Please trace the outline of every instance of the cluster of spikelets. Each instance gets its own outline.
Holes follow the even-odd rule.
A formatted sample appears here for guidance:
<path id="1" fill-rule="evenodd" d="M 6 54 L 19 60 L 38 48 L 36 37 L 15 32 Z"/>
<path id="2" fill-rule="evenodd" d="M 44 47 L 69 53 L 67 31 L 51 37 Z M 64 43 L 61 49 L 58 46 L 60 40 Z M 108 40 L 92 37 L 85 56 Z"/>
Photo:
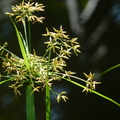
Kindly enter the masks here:
<path id="1" fill-rule="evenodd" d="M 91 90 L 95 90 L 96 84 L 101 84 L 101 82 L 94 81 L 94 77 L 96 75 L 91 73 L 91 71 L 88 75 L 85 73 L 83 74 L 87 77 L 86 84 L 86 88 L 84 88 L 82 92 L 86 91 L 86 95 L 88 92 L 91 92 Z"/>
<path id="2" fill-rule="evenodd" d="M 61 79 L 66 77 L 69 79 L 72 74 L 76 74 L 74 72 L 68 71 L 65 70 L 65 66 L 67 66 L 65 59 L 69 59 L 70 58 L 72 53 L 75 53 L 77 56 L 79 52 L 80 53 L 79 49 L 80 47 L 79 43 L 77 42 L 77 38 L 74 38 L 70 39 L 69 37 L 63 29 L 61 25 L 59 30 L 53 28 L 53 32 L 51 32 L 47 29 L 46 28 L 47 33 L 42 35 L 45 36 L 49 36 L 49 40 L 44 44 L 47 44 L 47 48 L 44 55 L 42 56 L 37 56 L 35 52 L 32 54 L 27 55 L 28 64 L 30 69 L 27 69 L 27 68 L 23 59 L 17 56 L 5 49 L 6 44 L 0 47 L 1 53 L 2 55 L 3 51 L 3 50 L 7 52 L 5 56 L 6 57 L 2 57 L 3 61 L 2 65 L 4 69 L 4 73 L 5 71 L 12 82 L 13 80 L 13 82 L 9 87 L 13 88 L 15 93 L 17 94 L 21 94 L 18 88 L 22 87 L 25 83 L 26 83 L 30 84 L 33 88 L 33 92 L 35 91 L 39 91 L 39 87 L 43 89 L 47 83 L 51 89 L 53 81 L 57 80 L 61 80 Z M 20 5 L 12 6 L 12 9 L 13 13 L 5 13 L 10 16 L 14 16 L 16 22 L 22 22 L 24 26 L 25 22 L 25 19 L 34 23 L 37 22 L 41 22 L 41 24 L 44 17 L 38 17 L 33 14 L 36 11 L 44 11 L 44 7 L 43 4 L 34 3 L 34 2 L 31 3 L 30 1 L 26 3 L 23 1 Z M 89 92 L 91 88 L 92 89 L 95 89 L 95 84 L 100 84 L 97 82 L 93 81 L 94 77 L 94 74 L 90 73 L 91 74 L 87 75 L 84 73 L 88 80 L 86 82 L 86 87 L 83 91 Z M 62 93 L 58 94 L 57 101 L 59 102 L 61 98 L 65 101 L 68 99 L 64 94 L 66 93 L 64 92 L 60 92 Z"/>
<path id="3" fill-rule="evenodd" d="M 68 76 L 70 75 L 68 74 L 73 74 L 73 72 L 67 71 L 64 70 L 64 67 L 67 66 L 65 59 L 69 59 L 72 53 L 73 50 L 76 54 L 80 52 L 78 48 L 80 47 L 79 43 L 75 41 L 77 40 L 76 38 L 70 39 L 68 35 L 65 35 L 66 32 L 64 31 L 63 30 L 61 26 L 59 31 L 54 28 L 54 32 L 49 32 L 47 29 L 47 34 L 44 34 L 44 36 L 48 36 L 50 37 L 49 41 L 45 42 L 45 44 L 47 44 L 46 54 L 43 56 L 37 56 L 35 53 L 30 55 L 30 58 L 28 55 L 28 61 L 30 69 L 29 71 L 26 67 L 23 59 L 16 56 L 16 55 L 9 53 L 8 55 L 8 52 L 3 60 L 3 67 L 7 73 L 7 75 L 13 78 L 13 82 L 14 81 L 16 82 L 10 86 L 16 90 L 14 91 L 20 93 L 17 88 L 21 87 L 24 83 L 28 82 L 33 86 L 34 90 L 38 91 L 39 90 L 35 88 L 44 87 L 46 83 L 46 79 L 50 78 L 49 79 L 49 84 L 51 87 L 51 82 L 54 80 L 59 80 L 62 78 L 58 77 L 58 73 L 60 73 L 61 72 L 63 77 Z M 51 57 L 53 52 L 54 55 L 52 55 L 55 57 Z"/>
<path id="4" fill-rule="evenodd" d="M 44 11 L 44 9 L 42 8 L 46 7 L 42 5 L 44 4 L 39 4 L 36 2 L 32 2 L 28 1 L 27 3 L 23 0 L 21 4 L 20 5 L 12 6 L 12 9 L 13 13 L 7 13 L 9 12 L 5 13 L 10 16 L 15 16 L 15 20 L 18 22 L 23 22 L 21 23 L 25 24 L 25 18 L 27 18 L 27 20 L 33 22 L 33 23 L 38 22 L 42 23 L 42 20 L 46 19 L 43 17 L 38 17 L 35 15 L 34 14 L 35 12 Z"/>

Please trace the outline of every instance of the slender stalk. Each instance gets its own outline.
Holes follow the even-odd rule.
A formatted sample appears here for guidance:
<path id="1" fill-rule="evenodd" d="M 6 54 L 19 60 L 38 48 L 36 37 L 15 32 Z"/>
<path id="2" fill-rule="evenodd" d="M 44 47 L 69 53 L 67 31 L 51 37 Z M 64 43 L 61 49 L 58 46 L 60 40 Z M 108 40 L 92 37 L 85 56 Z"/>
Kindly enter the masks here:
<path id="1" fill-rule="evenodd" d="M 46 120 L 51 120 L 51 113 L 50 110 L 51 112 L 50 105 L 50 88 L 48 87 L 50 87 L 48 83 L 49 81 L 49 66 L 51 54 L 51 49 L 50 49 L 48 57 L 48 61 L 47 70 L 47 74 L 46 87 Z"/>
<path id="2" fill-rule="evenodd" d="M 32 88 L 29 84 L 26 88 L 26 110 L 27 116 L 27 120 L 35 120 L 35 114 L 34 101 L 34 94 L 32 92 L 33 89 Z"/>
<path id="3" fill-rule="evenodd" d="M 86 82 L 87 82 L 87 81 L 83 79 L 72 75 L 68 75 L 69 77 L 74 78 L 81 81 Z M 56 73 L 59 75 L 60 74 L 61 75 L 65 75 L 62 73 Z"/>
<path id="4" fill-rule="evenodd" d="M 5 80 L 0 82 L 0 85 L 4 83 L 15 79 L 13 78 L 9 78 L 11 79 L 7 79 Z M 4 76 L 3 77 L 7 77 L 5 76 Z M 3 76 L 0 76 L 1 77 Z"/>
<path id="5" fill-rule="evenodd" d="M 24 21 L 23 26 L 24 28 L 25 40 L 28 47 L 28 40 L 26 27 L 26 22 L 24 17 Z"/>
<path id="6" fill-rule="evenodd" d="M 23 25 L 24 29 L 25 39 L 25 44 L 26 46 L 24 47 L 28 47 L 25 49 L 28 51 L 25 51 L 29 53 L 28 50 L 29 52 L 28 40 L 27 31 L 25 17 L 24 19 Z"/>
<path id="7" fill-rule="evenodd" d="M 112 67 L 111 67 L 99 75 L 100 76 L 101 76 L 106 73 L 118 67 L 120 67 L 120 64 L 118 64 L 116 65 Z"/>
<path id="8" fill-rule="evenodd" d="M 28 41 L 29 51 L 31 54 L 31 30 L 30 21 L 28 21 Z"/>

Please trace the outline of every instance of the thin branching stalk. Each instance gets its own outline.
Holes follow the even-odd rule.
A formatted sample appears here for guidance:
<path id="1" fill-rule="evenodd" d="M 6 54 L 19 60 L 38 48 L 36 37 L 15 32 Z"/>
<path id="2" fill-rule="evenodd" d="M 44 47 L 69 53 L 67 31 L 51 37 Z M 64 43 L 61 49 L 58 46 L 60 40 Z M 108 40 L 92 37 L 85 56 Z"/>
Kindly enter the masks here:
<path id="1" fill-rule="evenodd" d="M 70 75 L 68 76 L 70 77 L 84 82 L 88 82 L 87 81 L 83 79 L 76 76 Z M 63 75 L 63 73 L 56 73 L 59 75 Z"/>
<path id="2" fill-rule="evenodd" d="M 24 19 L 23 25 L 24 29 L 25 39 L 27 50 L 28 48 L 28 38 L 27 33 L 26 24 L 25 17 Z"/>
<path id="3" fill-rule="evenodd" d="M 118 67 L 120 67 L 120 64 L 116 64 L 118 65 L 113 66 L 106 70 L 102 73 L 98 76 L 101 76 L 106 73 Z"/>
<path id="4" fill-rule="evenodd" d="M 13 80 L 15 78 L 10 78 L 5 80 L 0 82 L 0 85 L 6 82 Z M 7 77 L 5 76 L 0 76 L 1 77 Z"/>
<path id="5" fill-rule="evenodd" d="M 28 41 L 29 51 L 31 54 L 31 30 L 30 21 L 28 21 Z"/>

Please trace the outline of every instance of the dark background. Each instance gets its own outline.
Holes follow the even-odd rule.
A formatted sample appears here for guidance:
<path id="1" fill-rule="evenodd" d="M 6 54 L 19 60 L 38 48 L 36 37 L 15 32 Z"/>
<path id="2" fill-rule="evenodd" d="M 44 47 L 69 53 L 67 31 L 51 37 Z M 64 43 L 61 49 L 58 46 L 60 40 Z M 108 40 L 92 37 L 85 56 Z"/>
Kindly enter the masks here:
<path id="1" fill-rule="evenodd" d="M 44 42 L 46 40 L 41 34 L 45 33 L 45 29 L 47 26 L 50 31 L 54 27 L 58 30 L 61 24 L 63 27 L 71 37 L 78 37 L 78 41 L 80 42 L 81 48 L 80 47 L 81 54 L 77 57 L 73 54 L 70 60 L 66 62 L 69 64 L 66 69 L 76 71 L 78 76 L 84 79 L 86 79 L 82 72 L 88 73 L 91 71 L 96 74 L 96 81 L 101 81 L 102 83 L 101 85 L 97 85 L 96 90 L 101 93 L 111 98 L 120 103 L 120 68 L 117 68 L 107 73 L 100 77 L 98 77 L 100 73 L 113 66 L 119 64 L 120 58 L 120 4 L 120 0 L 57 0 L 35 0 L 42 3 L 46 6 L 44 11 L 41 16 L 45 16 L 44 24 L 35 24 L 32 28 L 32 46 L 36 51 L 38 55 L 43 55 L 45 49 Z M 85 95 L 85 93 L 82 93 L 82 89 L 65 81 L 64 81 L 54 83 L 53 89 L 58 92 L 67 90 L 67 95 L 69 99 L 66 103 L 62 102 L 58 104 L 53 96 L 51 98 L 52 120 L 86 120 L 90 119 L 95 120 L 120 120 L 120 108 L 114 104 L 96 95 L 92 94 Z M 9 83 L 4 83 L 6 84 L 0 85 L 0 120 L 25 120 L 25 88 L 21 89 L 22 96 L 15 97 L 12 89 L 8 88 Z M 3 13 L 10 12 L 10 5 L 19 3 L 21 0 L 0 0 L 0 44 L 3 44 L 6 40 L 8 43 L 8 49 L 19 56 L 22 53 L 20 53 L 14 29 L 8 17 Z M 36 120 L 45 120 L 45 104 L 44 91 L 39 93 L 35 93 L 36 115 Z M 86 11 L 84 10 L 90 6 L 89 1 L 93 1 L 91 4 L 92 6 Z M 68 1 L 72 1 L 74 2 L 68 6 Z M 23 27 L 18 23 L 20 31 Z M 74 7 L 75 2 L 77 6 Z M 2 71 L 2 67 L 0 70 Z"/>

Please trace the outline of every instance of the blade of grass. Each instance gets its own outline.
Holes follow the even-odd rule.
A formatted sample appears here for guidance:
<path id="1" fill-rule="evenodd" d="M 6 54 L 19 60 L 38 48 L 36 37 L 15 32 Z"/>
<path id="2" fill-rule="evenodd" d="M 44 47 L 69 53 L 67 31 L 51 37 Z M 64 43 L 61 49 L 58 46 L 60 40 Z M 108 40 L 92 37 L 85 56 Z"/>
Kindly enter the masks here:
<path id="1" fill-rule="evenodd" d="M 27 120 L 35 120 L 35 114 L 34 101 L 34 94 L 32 92 L 33 89 L 29 84 L 26 88 L 26 110 L 27 116 Z"/>
<path id="2" fill-rule="evenodd" d="M 9 78 L 11 79 L 7 79 L 0 82 L 0 84 L 2 84 L 9 81 L 13 80 L 15 78 Z"/>
<path id="3" fill-rule="evenodd" d="M 25 47 L 25 51 L 29 57 L 29 53 L 28 46 L 27 46 L 25 41 L 21 33 L 19 32 L 20 35 L 23 42 L 23 46 L 25 46 L 24 49 Z"/>
<path id="4" fill-rule="evenodd" d="M 31 52 L 31 30 L 30 21 L 28 21 L 28 41 L 29 39 L 28 43 L 30 54 Z"/>
<path id="5" fill-rule="evenodd" d="M 90 91 L 93 92 L 93 93 L 98 95 L 99 96 L 104 98 L 105 99 L 106 99 L 111 102 L 117 105 L 118 106 L 120 106 L 120 104 L 114 100 L 100 93 L 93 90 Z"/>
<path id="6" fill-rule="evenodd" d="M 24 20 L 23 25 L 25 38 L 26 47 L 28 48 L 28 39 L 26 27 L 26 20 L 24 16 L 24 18 L 23 22 Z"/>
<path id="7" fill-rule="evenodd" d="M 15 24 L 11 18 L 11 20 L 14 26 L 18 40 L 21 52 L 24 59 L 25 64 L 28 70 L 29 70 L 29 65 L 26 52 L 25 50 L 25 46 L 23 44 L 23 40 L 22 42 L 21 36 L 18 30 L 16 25 Z"/>
<path id="8" fill-rule="evenodd" d="M 99 75 L 100 76 L 101 76 L 106 73 L 118 67 L 120 67 L 120 64 L 118 64 L 108 69 Z"/>

